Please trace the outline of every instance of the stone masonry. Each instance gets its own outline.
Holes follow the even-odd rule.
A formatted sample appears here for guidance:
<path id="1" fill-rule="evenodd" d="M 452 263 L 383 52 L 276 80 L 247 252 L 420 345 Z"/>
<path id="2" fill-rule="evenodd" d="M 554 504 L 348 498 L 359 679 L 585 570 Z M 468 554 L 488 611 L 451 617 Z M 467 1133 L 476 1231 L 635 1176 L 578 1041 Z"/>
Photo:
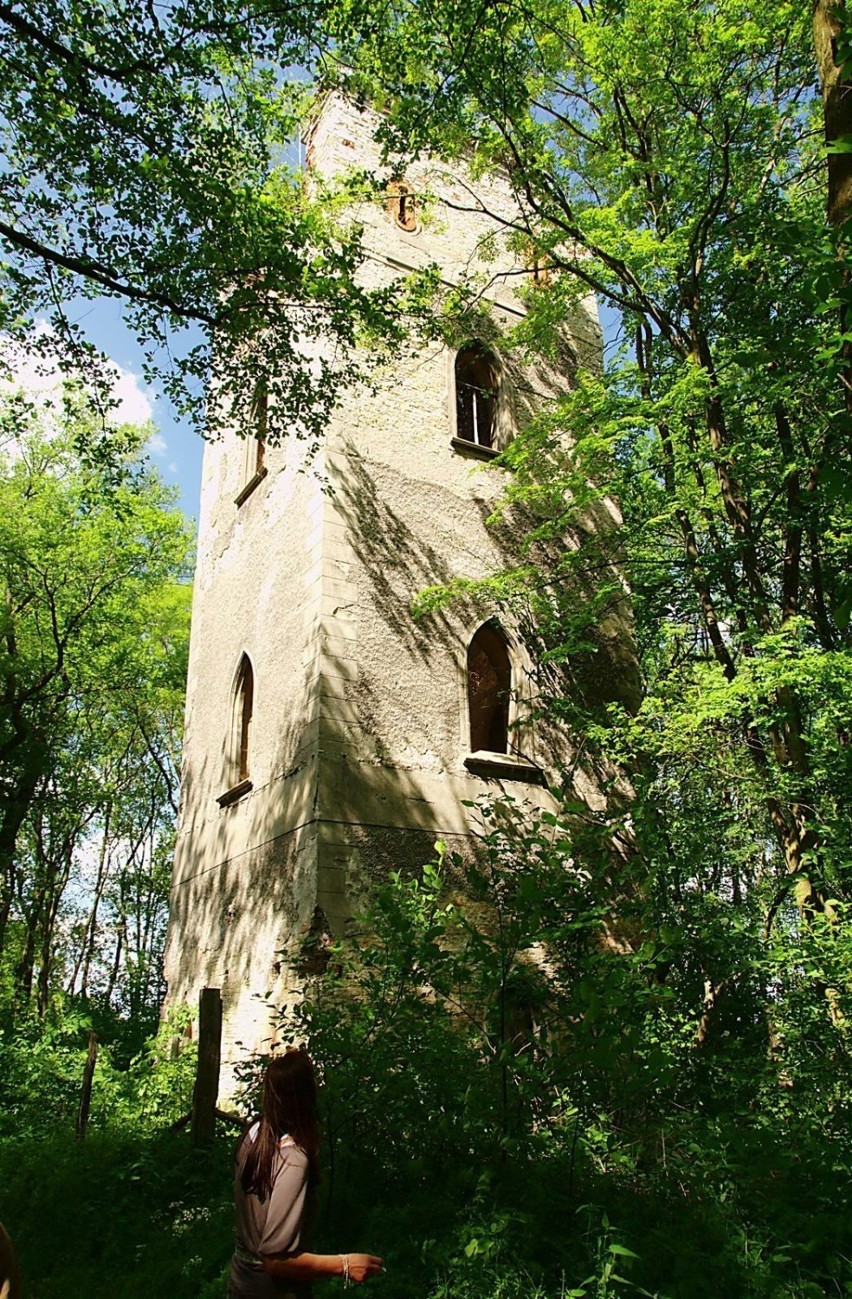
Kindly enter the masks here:
<path id="1" fill-rule="evenodd" d="M 424 586 L 458 577 L 479 577 L 513 560 L 512 538 L 485 525 L 505 473 L 455 440 L 454 352 L 436 345 L 382 363 L 373 392 L 359 391 L 332 414 L 323 448 L 310 466 L 298 441 L 267 448 L 262 473 L 253 484 L 245 442 L 227 432 L 205 449 L 190 657 L 181 807 L 166 961 L 169 1003 L 197 1004 L 201 986 L 220 986 L 224 1001 L 223 1061 L 227 1077 L 244 1054 L 267 1046 L 274 1031 L 274 1008 L 298 995 L 305 951 L 342 929 L 374 877 L 400 866 L 415 868 L 430 859 L 435 838 L 463 845 L 472 831 L 467 801 L 499 788 L 541 804 L 548 799 L 535 770 L 555 761 L 548 743 L 529 725 L 512 732 L 517 758 L 471 768 L 466 678 L 467 645 L 484 615 L 461 606 L 415 623 L 409 612 L 412 599 Z M 472 182 L 462 171 L 426 161 L 406 171 L 405 183 L 437 198 L 413 231 L 402 229 L 383 202 L 365 202 L 353 215 L 365 227 L 365 278 L 375 284 L 434 261 L 449 285 L 468 270 L 482 270 L 484 300 L 499 325 L 513 322 L 525 311 L 513 289 L 526 272 L 508 250 L 499 227 L 484 211 L 457 211 L 481 198 L 490 211 L 511 211 L 510 194 L 497 180 Z M 355 165 L 379 168 L 373 116 L 332 95 L 319 113 L 309 141 L 308 166 L 332 177 Z M 535 367 L 507 367 L 501 386 L 499 440 L 509 438 L 530 409 L 570 384 L 570 376 Z M 254 677 L 248 788 L 233 790 L 235 683 L 243 654 L 251 659 Z M 534 694 L 534 673 L 514 628 L 506 627 L 512 656 L 513 714 L 521 719 Z M 600 333 L 593 301 L 575 320 L 567 346 L 587 365 L 600 355 Z M 479 258 L 485 237 L 496 238 L 496 257 Z"/>

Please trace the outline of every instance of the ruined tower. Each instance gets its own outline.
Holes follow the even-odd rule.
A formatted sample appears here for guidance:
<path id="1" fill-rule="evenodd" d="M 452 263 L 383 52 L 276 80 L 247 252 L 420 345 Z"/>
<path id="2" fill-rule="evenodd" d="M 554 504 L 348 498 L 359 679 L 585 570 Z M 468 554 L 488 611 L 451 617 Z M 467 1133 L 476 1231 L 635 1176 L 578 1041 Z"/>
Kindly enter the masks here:
<path id="1" fill-rule="evenodd" d="M 200 986 L 221 987 L 224 1004 L 223 1062 L 227 1065 L 270 1039 L 270 1005 L 282 1004 L 300 983 L 298 948 L 341 930 L 376 874 L 429 861 L 436 837 L 462 845 L 471 831 L 468 801 L 503 785 L 519 798 L 546 799 L 540 774 L 550 761 L 534 728 L 524 724 L 535 677 L 517 629 L 459 607 L 416 624 L 409 615 L 412 598 L 429 584 L 484 575 L 513 560 L 511 538 L 485 526 L 505 474 L 490 463 L 538 403 L 570 386 L 570 374 L 520 368 L 479 338 L 459 347 L 403 351 L 379 370 L 374 391 L 356 393 L 332 415 L 320 455 L 306 472 L 301 443 L 265 448 L 227 433 L 205 449 L 188 686 L 182 797 L 166 961 L 169 1002 L 196 1005 Z M 375 285 L 433 261 L 448 285 L 478 266 L 484 273 L 483 304 L 498 325 L 516 322 L 525 311 L 516 285 L 534 272 L 517 262 L 491 213 L 511 213 L 511 195 L 499 180 L 470 181 L 463 171 L 424 161 L 355 214 L 365 227 L 365 276 Z M 379 168 L 374 118 L 338 97 L 328 98 L 308 140 L 310 165 L 328 176 L 357 165 Z M 593 303 L 574 322 L 567 346 L 586 363 L 600 353 L 600 333 Z M 427 220 L 418 208 L 418 193 L 434 195 Z"/>

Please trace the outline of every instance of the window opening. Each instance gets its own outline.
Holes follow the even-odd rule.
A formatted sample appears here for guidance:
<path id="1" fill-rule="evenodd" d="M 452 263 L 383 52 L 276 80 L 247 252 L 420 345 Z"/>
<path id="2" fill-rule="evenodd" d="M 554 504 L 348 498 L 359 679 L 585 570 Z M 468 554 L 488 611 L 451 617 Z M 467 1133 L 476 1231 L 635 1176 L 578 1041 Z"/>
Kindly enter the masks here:
<path id="1" fill-rule="evenodd" d="M 486 623 L 477 630 L 468 648 L 467 671 L 471 750 L 498 753 L 508 753 L 509 711 L 512 672 L 508 647 L 498 628 L 493 623 Z"/>
<path id="2" fill-rule="evenodd" d="M 405 182 L 389 182 L 386 191 L 386 204 L 388 213 L 399 227 L 408 233 L 416 230 L 417 223 L 416 206 L 416 197 Z"/>
<path id="3" fill-rule="evenodd" d="M 549 260 L 541 256 L 535 256 L 530 265 L 530 271 L 532 282 L 538 287 L 548 287 L 551 277 L 551 270 Z"/>
<path id="4" fill-rule="evenodd" d="M 531 242 L 526 245 L 524 260 L 533 284 L 538 287 L 545 287 L 551 282 L 551 261 L 549 256 L 536 247 L 535 243 Z"/>
<path id="5" fill-rule="evenodd" d="M 236 691 L 236 717 L 235 738 L 237 742 L 237 781 L 242 782 L 249 777 L 251 730 L 253 711 L 254 677 L 252 666 L 248 656 L 243 656 L 238 675 Z"/>
<path id="6" fill-rule="evenodd" d="M 471 344 L 458 352 L 455 363 L 456 408 L 457 412 L 457 438 L 490 448 L 494 446 L 496 427 L 497 393 L 499 380 L 496 362 L 490 352 L 479 344 Z"/>
<path id="7" fill-rule="evenodd" d="M 264 465 L 266 441 L 268 430 L 268 405 L 269 401 L 268 388 L 265 380 L 259 380 L 256 386 L 252 403 L 251 413 L 252 433 L 255 446 L 254 457 L 254 474 L 259 474 L 263 471 Z"/>
<path id="8" fill-rule="evenodd" d="M 235 498 L 235 504 L 239 507 L 244 503 L 267 474 L 265 463 L 266 444 L 269 418 L 269 401 L 268 388 L 265 378 L 259 378 L 256 383 L 248 410 L 247 426 L 241 439 L 243 445 L 242 450 L 241 486 Z"/>

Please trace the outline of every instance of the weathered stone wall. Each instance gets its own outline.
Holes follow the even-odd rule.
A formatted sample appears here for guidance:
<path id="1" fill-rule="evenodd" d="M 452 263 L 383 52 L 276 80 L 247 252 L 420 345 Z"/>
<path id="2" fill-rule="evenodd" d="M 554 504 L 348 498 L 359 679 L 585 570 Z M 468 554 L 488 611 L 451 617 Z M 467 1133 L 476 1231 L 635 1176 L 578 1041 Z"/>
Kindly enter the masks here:
<path id="1" fill-rule="evenodd" d="M 364 243 L 377 267 L 390 268 L 395 274 L 436 264 L 446 285 L 451 286 L 470 275 L 480 282 L 484 301 L 493 309 L 497 320 L 524 314 L 524 306 L 514 289 L 529 282 L 529 270 L 509 249 L 510 233 L 505 223 L 519 214 L 507 180 L 496 177 L 472 178 L 461 166 L 423 158 L 405 168 L 404 181 L 418 199 L 416 231 L 402 231 L 389 214 L 383 194 L 351 206 L 351 220 L 364 228 Z M 308 140 L 307 163 L 324 176 L 336 179 L 363 169 L 381 179 L 397 173 L 392 160 L 384 163 L 373 136 L 379 119 L 370 110 L 360 110 L 337 94 L 326 97 Z M 600 365 L 601 339 L 596 303 L 590 295 L 567 331 L 566 342 L 588 367 Z M 563 391 L 566 376 L 536 366 L 527 376 L 534 392 Z"/>
<path id="2" fill-rule="evenodd" d="M 311 921 L 316 857 L 316 740 L 318 732 L 316 647 L 322 603 L 320 556 L 324 499 L 319 475 L 303 472 L 304 451 L 296 442 L 270 455 L 270 470 L 239 508 L 234 501 L 244 483 L 244 443 L 228 433 L 205 449 L 196 580 L 193 604 L 181 800 L 166 961 L 169 1002 L 197 1003 L 198 988 L 207 985 L 224 988 L 226 1036 L 254 1043 L 266 1034 L 268 1017 L 255 993 L 285 990 L 290 976 L 285 967 L 272 979 L 272 966 L 294 929 Z M 235 678 L 244 652 L 251 657 L 255 681 L 251 744 L 251 790 L 241 799 L 222 807 L 217 800 L 236 782 L 227 750 L 231 744 Z M 227 1048 L 226 1063 L 241 1054 Z"/>
<path id="3" fill-rule="evenodd" d="M 486 526 L 505 473 L 455 444 L 454 353 L 436 344 L 384 361 L 374 375 L 374 389 L 353 391 L 331 418 L 323 453 L 308 467 L 298 443 L 266 449 L 265 475 L 238 507 L 235 502 L 245 479 L 245 445 L 228 433 L 205 451 L 197 581 L 194 599 L 182 804 L 167 960 L 169 1000 L 195 1003 L 201 985 L 222 986 L 225 1000 L 225 1070 L 270 1035 L 268 1003 L 284 1000 L 299 983 L 299 945 L 311 928 L 314 939 L 342 927 L 374 877 L 399 866 L 416 868 L 429 859 L 436 836 L 462 844 L 472 829 L 466 801 L 503 786 L 516 797 L 547 804 L 549 796 L 528 770 L 471 772 L 466 683 L 466 646 L 485 613 L 462 604 L 415 623 L 410 604 L 421 588 L 459 576 L 477 578 L 518 557 L 512 530 Z M 412 188 L 435 196 L 414 233 L 399 229 L 382 200 L 362 203 L 351 215 L 364 226 L 366 282 L 377 286 L 415 266 L 437 262 L 448 284 L 471 271 L 481 274 L 483 300 L 499 324 L 518 319 L 524 308 L 514 290 L 525 271 L 507 250 L 496 214 L 511 212 L 511 195 L 498 181 L 472 183 L 462 173 L 426 162 L 405 173 Z M 372 117 L 333 97 L 325 103 L 308 143 L 311 166 L 329 177 L 355 165 L 378 168 Z M 242 653 L 251 655 L 255 676 L 249 790 L 225 807 L 217 801 L 226 791 L 235 676 Z M 506 363 L 501 381 L 501 435 L 510 436 L 530 412 L 570 384 L 570 372 Z M 568 756 L 564 740 L 526 726 L 513 733 L 513 743 L 532 766 Z M 589 363 L 601 353 L 598 322 L 592 303 L 575 321 L 565 350 Z M 535 672 L 517 635 L 512 642 L 514 709 L 519 718 L 535 699 Z M 588 799 L 601 801 L 593 781 L 580 775 Z"/>

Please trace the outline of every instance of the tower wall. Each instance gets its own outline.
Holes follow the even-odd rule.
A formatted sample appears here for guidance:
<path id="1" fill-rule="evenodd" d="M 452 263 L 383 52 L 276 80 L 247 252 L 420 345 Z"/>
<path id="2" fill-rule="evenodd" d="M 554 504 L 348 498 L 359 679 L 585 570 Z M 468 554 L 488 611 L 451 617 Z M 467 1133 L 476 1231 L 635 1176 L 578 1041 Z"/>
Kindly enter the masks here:
<path id="1" fill-rule="evenodd" d="M 483 613 L 461 604 L 415 623 L 409 607 L 420 589 L 458 577 L 478 578 L 518 558 L 515 535 L 486 525 L 505 473 L 456 442 L 453 352 L 436 345 L 419 350 L 407 349 L 378 366 L 373 389 L 354 392 L 333 412 L 322 451 L 309 466 L 298 441 L 266 449 L 263 480 L 237 505 L 246 476 L 244 443 L 227 432 L 205 452 L 190 660 L 182 799 L 166 965 L 170 1001 L 196 1002 L 201 985 L 221 986 L 225 1005 L 225 1066 L 270 1038 L 270 1005 L 279 1005 L 298 989 L 303 963 L 330 933 L 339 932 L 377 875 L 427 861 L 436 836 L 462 845 L 471 833 L 469 801 L 500 786 L 516 797 L 546 804 L 547 796 L 530 769 L 471 768 L 466 686 L 466 649 Z M 476 194 L 488 212 L 472 210 L 471 181 L 461 172 L 426 162 L 405 172 L 412 189 L 436 196 L 415 232 L 399 229 L 382 202 L 365 202 L 351 214 L 364 228 L 366 283 L 378 286 L 418 266 L 436 262 L 448 284 L 474 269 L 483 275 L 483 299 L 499 326 L 519 319 L 525 309 L 513 290 L 524 272 L 507 248 L 497 216 L 511 212 L 511 195 L 499 182 L 476 182 Z M 379 169 L 372 116 L 331 97 L 317 120 L 309 146 L 309 166 L 330 177 L 354 166 Z M 544 366 L 506 366 L 501 435 L 510 436 L 540 404 L 568 387 L 569 376 Z M 252 659 L 255 683 L 251 738 L 251 789 L 227 799 L 235 674 L 244 652 Z M 579 314 L 567 345 L 588 365 L 601 351 L 593 304 Z M 518 711 L 533 701 L 535 675 L 519 641 L 513 648 Z M 544 734 L 522 727 L 518 746 L 528 764 L 550 765 Z M 486 235 L 494 246 L 480 258 Z"/>

